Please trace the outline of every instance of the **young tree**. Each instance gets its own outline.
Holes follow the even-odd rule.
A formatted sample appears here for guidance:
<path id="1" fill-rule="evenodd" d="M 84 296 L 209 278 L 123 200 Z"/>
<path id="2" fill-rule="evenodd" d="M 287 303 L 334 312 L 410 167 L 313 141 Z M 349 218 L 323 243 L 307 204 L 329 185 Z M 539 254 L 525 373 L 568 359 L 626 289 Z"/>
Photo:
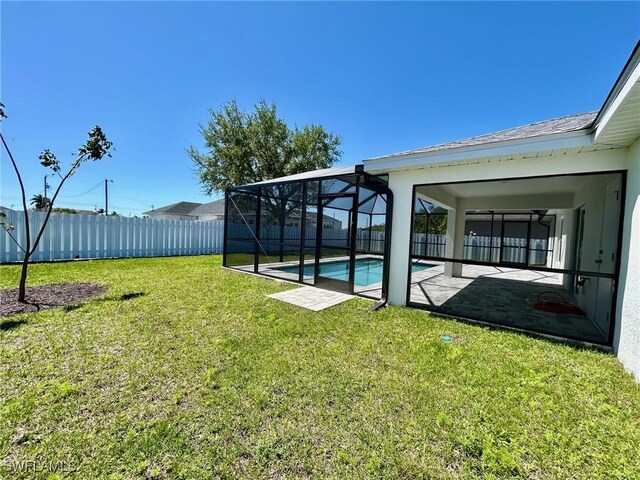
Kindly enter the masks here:
<path id="1" fill-rule="evenodd" d="M 331 167 L 340 157 L 342 153 L 339 149 L 341 142 L 340 137 L 326 130 L 320 125 L 309 125 L 302 128 L 289 128 L 285 122 L 277 116 L 276 106 L 262 101 L 255 106 L 253 112 L 247 113 L 239 109 L 236 101 L 232 100 L 222 106 L 218 111 L 210 110 L 211 118 L 206 126 L 200 125 L 200 130 L 205 142 L 206 151 L 203 153 L 191 145 L 187 151 L 194 164 L 205 193 L 222 192 L 229 187 L 271 179 L 312 170 Z"/>
<path id="2" fill-rule="evenodd" d="M 39 243 L 44 232 L 55 202 L 64 184 L 78 169 L 84 162 L 101 160 L 104 156 L 111 157 L 112 142 L 109 141 L 99 126 L 94 126 L 88 134 L 88 139 L 78 150 L 67 171 L 63 173 L 62 167 L 59 161 L 51 151 L 46 149 L 39 155 L 40 164 L 44 167 L 50 169 L 60 177 L 60 182 L 53 195 L 45 208 L 46 214 L 41 226 L 37 232 L 31 232 L 27 202 L 27 198 L 21 173 L 15 160 L 1 132 L 0 138 L 10 160 L 17 177 L 21 192 L 23 210 L 25 222 L 25 241 L 21 245 L 11 234 L 12 226 L 1 221 L 0 224 L 9 234 L 24 254 L 22 265 L 19 287 L 18 301 L 24 303 L 26 294 L 26 284 L 29 262 Z M 0 120 L 7 118 L 4 111 L 4 105 L 0 102 Z M 36 234 L 32 242 L 32 233 Z"/>

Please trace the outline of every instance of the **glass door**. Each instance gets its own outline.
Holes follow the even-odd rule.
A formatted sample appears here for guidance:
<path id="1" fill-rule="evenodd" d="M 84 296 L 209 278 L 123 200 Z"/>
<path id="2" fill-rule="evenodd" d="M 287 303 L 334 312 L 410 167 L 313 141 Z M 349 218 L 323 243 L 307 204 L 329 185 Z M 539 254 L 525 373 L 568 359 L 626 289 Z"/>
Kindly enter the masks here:
<path id="1" fill-rule="evenodd" d="M 353 293 L 355 258 L 353 245 L 355 230 L 356 195 L 350 194 L 333 194 L 331 195 L 321 195 L 318 214 L 317 235 L 317 246 L 315 276 L 315 286 L 341 292 Z"/>

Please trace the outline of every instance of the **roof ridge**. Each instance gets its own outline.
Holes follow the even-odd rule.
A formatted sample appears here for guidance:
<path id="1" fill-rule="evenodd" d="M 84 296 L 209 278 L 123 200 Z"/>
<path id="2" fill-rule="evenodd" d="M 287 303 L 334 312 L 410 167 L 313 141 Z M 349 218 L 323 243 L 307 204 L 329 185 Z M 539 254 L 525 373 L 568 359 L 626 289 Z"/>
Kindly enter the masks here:
<path id="1" fill-rule="evenodd" d="M 199 202 L 179 201 L 171 204 L 156 208 L 142 213 L 145 214 L 149 214 L 156 213 L 154 214 L 166 213 L 179 214 L 183 215 L 187 215 L 196 208 L 203 204 Z M 182 204 L 186 204 L 191 207 L 188 211 L 176 212 L 169 212 L 174 208 Z"/>
<path id="2" fill-rule="evenodd" d="M 500 133 L 506 131 L 512 130 L 529 126 L 532 126 L 555 121 L 588 115 L 597 115 L 598 110 L 594 110 L 592 111 L 578 113 L 556 117 L 544 120 L 537 121 L 509 128 L 492 132 L 485 134 L 479 135 L 477 136 L 481 136 Z M 474 136 L 469 138 L 475 138 Z"/>
<path id="3" fill-rule="evenodd" d="M 471 147 L 511 140 L 534 138 L 538 136 L 559 133 L 565 133 L 587 129 L 591 127 L 598 113 L 598 109 L 588 112 L 578 113 L 542 120 L 500 130 L 435 144 L 371 158 L 370 160 L 424 153 L 455 148 Z M 502 138 L 507 133 L 519 131 L 542 125 L 553 125 L 561 121 L 591 116 L 589 123 L 564 129 L 560 131 L 550 132 L 533 132 L 529 135 L 515 136 L 511 138 Z M 477 140 L 491 138 L 494 137 L 491 141 L 481 142 Z"/>

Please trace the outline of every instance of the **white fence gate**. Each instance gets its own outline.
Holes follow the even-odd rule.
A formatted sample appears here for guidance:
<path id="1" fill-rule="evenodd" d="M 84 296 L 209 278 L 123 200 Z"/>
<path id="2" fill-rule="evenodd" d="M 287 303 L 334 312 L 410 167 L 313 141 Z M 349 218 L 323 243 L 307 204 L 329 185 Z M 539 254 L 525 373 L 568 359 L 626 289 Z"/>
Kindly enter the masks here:
<path id="1" fill-rule="evenodd" d="M 52 214 L 36 251 L 32 257 L 32 261 L 46 261 L 82 258 L 103 258 L 142 257 L 222 253 L 224 221 L 208 222 L 125 217 L 71 214 Z M 23 253 L 5 230 L 0 228 L 0 263 L 22 261 Z M 24 217 L 22 211 L 6 211 L 7 218 L 2 219 L 15 227 L 11 234 L 22 246 L 24 242 Z M 46 214 L 42 212 L 29 212 L 32 239 L 40 228 Z"/>

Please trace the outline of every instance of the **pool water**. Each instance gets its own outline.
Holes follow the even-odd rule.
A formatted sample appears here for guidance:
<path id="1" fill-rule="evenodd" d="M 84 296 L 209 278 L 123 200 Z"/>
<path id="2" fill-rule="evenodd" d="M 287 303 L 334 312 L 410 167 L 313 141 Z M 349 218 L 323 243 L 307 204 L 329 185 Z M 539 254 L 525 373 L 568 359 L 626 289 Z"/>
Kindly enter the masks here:
<path id="1" fill-rule="evenodd" d="M 355 275 L 354 284 L 360 286 L 366 286 L 382 282 L 383 260 L 375 258 L 363 258 L 355 260 Z M 349 260 L 338 260 L 340 261 L 324 262 L 320 263 L 320 275 L 324 277 L 338 280 L 347 281 L 349 276 Z M 436 266 L 428 264 L 412 263 L 412 273 L 418 272 Z M 304 276 L 314 276 L 316 266 L 312 263 L 304 265 Z M 297 265 L 276 268 L 278 270 L 289 273 L 296 273 L 300 270 Z"/>

